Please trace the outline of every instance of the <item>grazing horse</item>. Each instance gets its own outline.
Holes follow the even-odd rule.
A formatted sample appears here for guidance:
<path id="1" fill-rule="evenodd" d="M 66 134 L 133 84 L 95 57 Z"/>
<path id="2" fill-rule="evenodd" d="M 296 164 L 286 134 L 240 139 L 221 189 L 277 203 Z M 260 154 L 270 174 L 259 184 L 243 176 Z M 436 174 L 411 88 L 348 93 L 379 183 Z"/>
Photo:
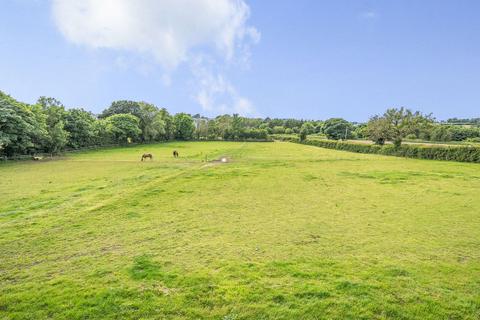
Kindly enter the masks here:
<path id="1" fill-rule="evenodd" d="M 144 161 L 144 159 L 149 158 L 151 159 L 149 160 L 153 160 L 153 155 L 149 153 L 146 153 L 142 155 L 141 160 L 142 161 Z"/>
<path id="2" fill-rule="evenodd" d="M 174 149 L 173 154 L 174 158 L 178 158 L 179 157 L 179 153 L 175 150 Z"/>

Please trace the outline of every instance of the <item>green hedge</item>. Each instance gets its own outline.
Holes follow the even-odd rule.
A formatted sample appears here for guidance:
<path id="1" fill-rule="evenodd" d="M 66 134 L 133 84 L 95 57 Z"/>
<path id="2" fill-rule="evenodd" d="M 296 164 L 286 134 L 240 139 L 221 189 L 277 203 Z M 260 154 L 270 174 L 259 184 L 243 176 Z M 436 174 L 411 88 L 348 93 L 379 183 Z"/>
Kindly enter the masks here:
<path id="1" fill-rule="evenodd" d="M 468 146 L 451 146 L 410 145 L 404 144 L 399 147 L 391 145 L 386 145 L 382 146 L 370 144 L 353 143 L 349 142 L 328 140 L 314 140 L 308 139 L 302 142 L 294 135 L 289 137 L 273 137 L 279 140 L 300 143 L 326 148 L 361 153 L 387 155 L 412 158 L 439 160 L 480 163 L 480 148 Z"/>

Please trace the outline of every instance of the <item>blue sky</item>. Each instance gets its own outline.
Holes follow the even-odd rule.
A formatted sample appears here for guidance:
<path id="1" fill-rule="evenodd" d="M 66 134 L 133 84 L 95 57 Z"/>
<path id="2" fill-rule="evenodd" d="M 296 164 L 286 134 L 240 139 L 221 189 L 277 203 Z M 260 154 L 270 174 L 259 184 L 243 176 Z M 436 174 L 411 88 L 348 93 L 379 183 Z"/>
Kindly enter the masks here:
<path id="1" fill-rule="evenodd" d="M 174 112 L 200 113 L 211 116 L 226 112 L 239 112 L 245 115 L 315 119 L 342 117 L 354 121 L 363 121 L 387 108 L 404 106 L 427 113 L 432 112 L 439 119 L 480 116 L 480 2 L 463 0 L 382 1 L 258 0 L 216 0 L 214 7 L 208 0 L 94 0 L 87 0 L 81 5 L 70 0 L 5 0 L 0 11 L 0 89 L 23 101 L 32 103 L 41 95 L 56 97 L 69 107 L 81 107 L 98 113 L 114 100 L 127 99 L 148 101 Z"/>

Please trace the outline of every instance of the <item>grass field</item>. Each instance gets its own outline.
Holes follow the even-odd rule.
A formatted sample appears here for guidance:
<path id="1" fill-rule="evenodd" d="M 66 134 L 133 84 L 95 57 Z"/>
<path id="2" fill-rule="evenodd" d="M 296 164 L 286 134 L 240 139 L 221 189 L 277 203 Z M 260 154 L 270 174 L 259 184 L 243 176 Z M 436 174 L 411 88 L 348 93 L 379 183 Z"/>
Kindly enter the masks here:
<path id="1" fill-rule="evenodd" d="M 33 162 L 28 161 L 0 164 L 0 319 L 403 319 L 480 319 L 480 165 L 419 160 L 350 153 L 291 143 L 188 142 L 117 148 L 74 154 L 58 160 Z M 211 160 L 228 155 L 230 163 L 205 163 L 205 155 Z M 142 152 L 153 152 L 154 162 L 139 162 Z M 170 156 L 173 149 L 180 151 L 180 159 Z"/>

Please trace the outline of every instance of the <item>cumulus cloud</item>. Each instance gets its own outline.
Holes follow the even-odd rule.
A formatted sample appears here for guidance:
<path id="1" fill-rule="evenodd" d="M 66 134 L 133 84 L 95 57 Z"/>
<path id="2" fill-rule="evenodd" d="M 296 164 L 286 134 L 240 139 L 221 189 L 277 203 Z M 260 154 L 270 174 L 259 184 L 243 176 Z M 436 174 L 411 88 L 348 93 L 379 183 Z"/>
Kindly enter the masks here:
<path id="1" fill-rule="evenodd" d="M 164 67 L 173 68 L 186 59 L 190 49 L 203 45 L 212 45 L 227 59 L 233 59 L 236 49 L 244 50 L 247 42 L 255 42 L 259 40 L 259 32 L 254 28 L 245 24 L 249 16 L 249 8 L 244 1 L 240 0 L 81 0 L 53 0 L 53 16 L 60 31 L 71 42 L 89 47 L 118 49 L 150 54 Z"/>
<path id="2" fill-rule="evenodd" d="M 75 44 L 91 48 L 105 48 L 135 53 L 152 58 L 155 63 L 161 65 L 165 73 L 161 79 L 167 86 L 171 82 L 170 75 L 179 64 L 186 63 L 195 67 L 193 71 L 197 80 L 201 82 L 197 101 L 207 110 L 217 111 L 218 104 L 216 100 L 220 93 L 229 94 L 233 104 L 226 107 L 226 111 L 241 109 L 247 111 L 253 108 L 247 99 L 240 97 L 235 89 L 223 75 L 208 75 L 206 71 L 199 72 L 198 60 L 192 64 L 192 60 L 196 60 L 200 53 L 205 54 L 206 50 L 221 63 L 239 62 L 247 66 L 250 54 L 250 46 L 260 41 L 260 33 L 253 27 L 246 24 L 251 10 L 243 0 L 76 0 L 52 0 L 52 11 L 56 25 L 65 38 Z M 126 64 L 120 59 L 117 63 Z"/>

